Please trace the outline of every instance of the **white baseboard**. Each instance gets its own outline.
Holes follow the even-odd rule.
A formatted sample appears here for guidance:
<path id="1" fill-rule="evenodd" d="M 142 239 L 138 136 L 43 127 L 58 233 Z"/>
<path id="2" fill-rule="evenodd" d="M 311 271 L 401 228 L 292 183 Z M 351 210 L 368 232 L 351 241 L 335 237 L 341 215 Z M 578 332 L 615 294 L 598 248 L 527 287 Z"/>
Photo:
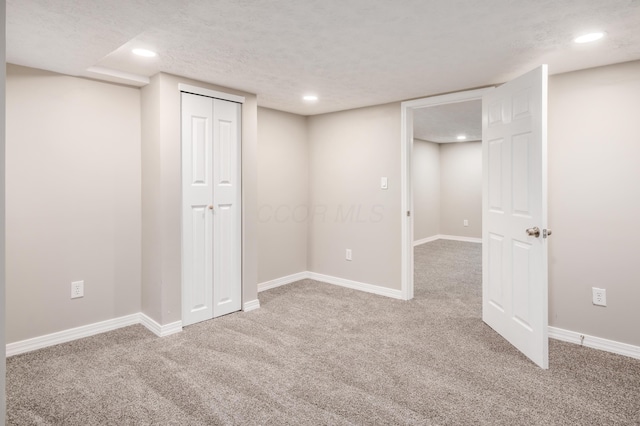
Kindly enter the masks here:
<path id="1" fill-rule="evenodd" d="M 257 291 L 259 292 L 267 290 L 291 283 L 308 278 L 308 272 L 306 271 L 301 272 L 275 279 L 258 284 Z"/>
<path id="2" fill-rule="evenodd" d="M 182 324 L 180 320 L 176 322 L 164 325 L 159 324 L 142 312 L 133 314 L 74 328 L 12 343 L 6 344 L 6 356 L 8 357 L 79 339 L 114 330 L 124 327 L 137 324 L 141 324 L 158 336 L 163 337 L 182 331 Z"/>
<path id="3" fill-rule="evenodd" d="M 183 331 L 182 330 L 182 321 L 177 321 L 168 324 L 162 325 L 158 323 L 154 320 L 143 313 L 139 313 L 140 319 L 139 323 L 155 334 L 159 337 L 163 337 Z"/>
<path id="4" fill-rule="evenodd" d="M 467 242 L 478 243 L 482 243 L 482 238 L 470 237 L 466 237 L 447 235 L 439 235 L 439 239 Z"/>
<path id="5" fill-rule="evenodd" d="M 258 299 L 256 299 L 244 303 L 243 306 L 243 311 L 245 312 L 249 312 L 260 308 L 260 303 Z"/>
<path id="6" fill-rule="evenodd" d="M 307 278 L 326 283 L 375 294 L 398 299 L 403 299 L 401 290 L 397 290 L 370 284 L 350 280 L 316 273 L 312 272 L 308 272 Z"/>
<path id="7" fill-rule="evenodd" d="M 322 282 L 362 291 L 380 295 L 397 299 L 403 299 L 401 290 L 390 289 L 385 287 L 364 283 L 308 271 L 305 271 L 258 284 L 258 292 L 288 284 L 305 279 L 311 279 Z"/>
<path id="8" fill-rule="evenodd" d="M 433 236 L 417 240 L 414 241 L 413 245 L 414 247 L 440 239 L 440 237 L 439 235 L 435 235 Z"/>
<path id="9" fill-rule="evenodd" d="M 104 321 L 57 332 L 12 343 L 6 344 L 6 356 L 8 357 L 63 343 L 113 330 L 124 327 L 140 323 L 140 313 L 129 315 Z"/>
<path id="10" fill-rule="evenodd" d="M 615 341 L 597 337 L 576 332 L 549 326 L 549 337 L 554 339 L 576 344 L 617 354 L 637 359 L 640 359 L 640 346 L 636 346 Z"/>
<path id="11" fill-rule="evenodd" d="M 445 240 L 449 240 L 467 242 L 478 243 L 482 243 L 482 238 L 456 236 L 439 234 L 433 236 L 418 240 L 414 241 L 413 246 L 417 246 L 437 240 L 443 239 Z"/>

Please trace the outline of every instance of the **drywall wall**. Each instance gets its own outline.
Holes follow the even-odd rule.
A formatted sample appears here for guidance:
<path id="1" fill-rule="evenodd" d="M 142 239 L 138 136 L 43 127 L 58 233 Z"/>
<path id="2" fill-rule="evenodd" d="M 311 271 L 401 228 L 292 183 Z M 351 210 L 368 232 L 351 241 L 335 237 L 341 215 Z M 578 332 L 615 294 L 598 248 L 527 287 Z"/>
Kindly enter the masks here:
<path id="1" fill-rule="evenodd" d="M 135 313 L 140 311 L 140 94 L 139 89 L 57 74 L 40 70 L 10 65 L 7 69 L 6 100 L 7 109 L 6 146 L 6 336 L 9 343 Z M 85 281 L 84 298 L 70 299 L 71 281 Z"/>
<path id="2" fill-rule="evenodd" d="M 412 178 L 414 223 L 414 241 L 420 240 L 441 234 L 440 229 L 440 157 L 440 144 L 414 138 L 412 156 Z"/>
<path id="3" fill-rule="evenodd" d="M 550 325 L 586 334 L 640 346 L 638 327 L 640 323 L 640 278 L 637 270 L 640 208 L 640 144 L 638 140 L 640 123 L 640 61 L 551 76 L 549 83 L 548 177 L 549 181 L 549 225 L 554 234 L 549 238 L 549 272 L 550 286 L 549 299 Z M 591 287 L 606 288 L 608 307 L 593 306 L 591 300 Z"/>
<path id="4" fill-rule="evenodd" d="M 0 352 L 2 355 L 0 359 L 0 426 L 4 426 L 6 414 L 6 399 L 5 388 L 6 366 L 5 325 L 5 270 L 5 164 L 5 91 L 6 71 L 5 67 L 0 67 L 0 306 L 3 307 L 0 317 Z M 0 63 L 5 63 L 6 43 L 6 34 L 5 30 L 6 22 L 5 16 L 6 8 L 6 1 L 0 2 Z"/>
<path id="5" fill-rule="evenodd" d="M 384 105 L 308 117 L 308 132 L 310 167 L 309 187 L 310 207 L 308 261 L 309 271 L 394 289 L 400 289 L 401 220 L 400 211 L 400 103 Z M 381 177 L 388 177 L 388 190 L 383 190 L 380 186 Z M 353 261 L 345 261 L 345 249 L 352 249 Z"/>
<path id="6" fill-rule="evenodd" d="M 481 141 L 440 144 L 440 230 L 439 234 L 465 237 L 482 238 L 482 146 Z M 463 221 L 468 219 L 468 226 L 464 226 Z"/>
<path id="7" fill-rule="evenodd" d="M 242 163 L 243 239 L 243 303 L 257 299 L 257 110 L 257 101 L 255 95 L 168 74 L 160 73 L 152 78 L 150 84 L 142 89 L 142 185 L 144 189 L 142 199 L 142 312 L 161 325 L 165 325 L 181 320 L 181 138 L 180 130 L 181 104 L 179 84 L 186 84 L 246 97 L 242 109 Z"/>
<path id="8" fill-rule="evenodd" d="M 309 158 L 305 117 L 265 108 L 258 108 L 258 163 L 257 167 L 258 185 L 258 282 L 265 282 L 307 270 L 308 194 L 308 168 Z"/>

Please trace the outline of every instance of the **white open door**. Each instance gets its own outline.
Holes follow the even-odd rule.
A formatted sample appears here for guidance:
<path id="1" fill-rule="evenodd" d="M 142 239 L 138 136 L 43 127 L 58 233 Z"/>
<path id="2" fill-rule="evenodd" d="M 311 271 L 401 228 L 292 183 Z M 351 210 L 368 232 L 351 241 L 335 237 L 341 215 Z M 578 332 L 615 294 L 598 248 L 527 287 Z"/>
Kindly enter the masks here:
<path id="1" fill-rule="evenodd" d="M 544 65 L 483 95 L 483 320 L 540 367 L 548 369 L 548 335 L 547 226 L 546 148 L 547 112 L 547 66 Z"/>

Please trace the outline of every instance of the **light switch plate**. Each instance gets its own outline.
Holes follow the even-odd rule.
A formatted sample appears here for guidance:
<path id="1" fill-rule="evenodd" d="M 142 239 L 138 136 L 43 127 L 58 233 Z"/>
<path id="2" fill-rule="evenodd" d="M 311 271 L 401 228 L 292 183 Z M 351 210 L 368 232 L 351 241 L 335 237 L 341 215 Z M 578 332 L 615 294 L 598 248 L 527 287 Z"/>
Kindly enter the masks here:
<path id="1" fill-rule="evenodd" d="M 381 189 L 388 189 L 388 178 L 386 177 L 381 177 Z"/>

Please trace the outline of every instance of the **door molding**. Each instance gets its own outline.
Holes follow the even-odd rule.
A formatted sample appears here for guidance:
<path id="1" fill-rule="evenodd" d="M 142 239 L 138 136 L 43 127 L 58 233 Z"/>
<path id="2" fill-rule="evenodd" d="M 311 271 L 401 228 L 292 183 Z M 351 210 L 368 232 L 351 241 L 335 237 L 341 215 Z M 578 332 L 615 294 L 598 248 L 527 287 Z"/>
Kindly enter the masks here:
<path id="1" fill-rule="evenodd" d="M 413 298 L 414 294 L 413 223 L 414 217 L 413 213 L 412 184 L 412 168 L 411 170 L 413 143 L 413 111 L 417 109 L 426 108 L 441 105 L 481 99 L 484 94 L 493 89 L 493 86 L 484 88 L 459 92 L 407 101 L 401 103 L 401 239 L 402 243 L 401 252 L 401 291 L 402 299 L 409 300 Z M 407 212 L 412 212 L 408 217 Z"/>
<path id="2" fill-rule="evenodd" d="M 189 93 L 208 97 L 213 98 L 225 100 L 242 104 L 245 102 L 245 97 L 228 93 L 213 90 L 190 85 L 181 83 L 179 83 L 178 86 L 179 92 Z"/>

